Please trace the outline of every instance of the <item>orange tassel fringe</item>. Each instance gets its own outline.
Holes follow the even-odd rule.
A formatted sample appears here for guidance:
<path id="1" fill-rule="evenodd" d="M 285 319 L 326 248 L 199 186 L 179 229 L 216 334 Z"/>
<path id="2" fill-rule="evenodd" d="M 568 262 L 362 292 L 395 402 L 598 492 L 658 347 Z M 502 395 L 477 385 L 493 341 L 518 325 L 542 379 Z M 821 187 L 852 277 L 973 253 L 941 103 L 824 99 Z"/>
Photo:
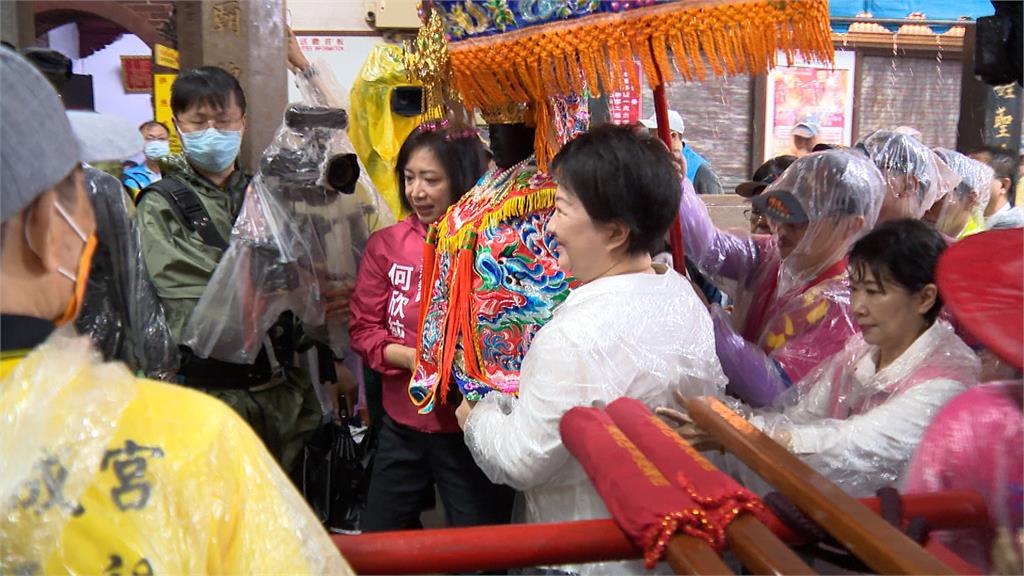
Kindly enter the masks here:
<path id="1" fill-rule="evenodd" d="M 649 85 L 653 88 L 678 76 L 687 81 L 703 80 L 710 71 L 713 75 L 760 74 L 774 65 L 777 51 L 785 52 L 788 61 L 797 54 L 809 60 L 833 62 L 834 50 L 831 40 L 827 0 L 753 0 L 746 2 L 715 0 L 689 0 L 655 5 L 620 13 L 604 13 L 488 37 L 470 39 L 449 44 L 455 85 L 469 108 L 501 106 L 515 102 L 533 104 L 537 117 L 537 163 L 543 171 L 559 146 L 551 121 L 548 98 L 581 93 L 586 85 L 592 95 L 623 90 L 627 81 L 637 85 L 633 60 L 639 60 Z"/>

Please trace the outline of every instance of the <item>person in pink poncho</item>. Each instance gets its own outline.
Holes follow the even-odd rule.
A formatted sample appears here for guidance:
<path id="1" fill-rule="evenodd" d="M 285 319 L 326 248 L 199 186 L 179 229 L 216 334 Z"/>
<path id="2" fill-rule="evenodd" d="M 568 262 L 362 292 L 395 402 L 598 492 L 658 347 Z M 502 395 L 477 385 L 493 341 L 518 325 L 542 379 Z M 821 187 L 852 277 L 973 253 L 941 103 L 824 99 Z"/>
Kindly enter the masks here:
<path id="1" fill-rule="evenodd" d="M 916 219 L 899 219 L 881 225 L 855 243 L 848 256 L 851 290 L 850 311 L 862 332 L 847 340 L 841 350 L 776 399 L 773 407 L 765 408 L 734 407 L 752 424 L 852 496 L 870 497 L 880 488 L 899 483 L 930 422 L 945 404 L 977 383 L 981 368 L 978 358 L 939 315 L 943 305 L 934 281 L 937 262 L 947 245 L 936 229 Z M 727 454 L 719 466 L 756 492 L 763 493 L 769 488 L 755 473 Z M 707 446 L 708 433 L 688 421 L 688 416 L 668 408 L 658 408 L 659 413 L 683 425 L 678 432 L 693 445 Z"/>
<path id="2" fill-rule="evenodd" d="M 850 293 L 846 256 L 851 245 L 865 231 L 873 228 L 882 204 L 885 186 L 881 173 L 865 156 L 842 150 L 831 150 L 800 157 L 764 191 L 752 200 L 753 207 L 768 218 L 773 235 L 745 235 L 716 230 L 703 203 L 684 181 L 680 213 L 687 254 L 701 272 L 737 302 L 731 315 L 713 306 L 716 350 L 729 381 L 728 391 L 753 407 L 770 405 L 777 395 L 815 369 L 823 361 L 841 350 L 848 339 L 858 331 L 850 310 Z"/>
<path id="3" fill-rule="evenodd" d="M 1024 230 L 1013 229 L 983 233 L 963 240 L 950 248 L 940 262 L 938 274 L 939 288 L 948 305 L 966 329 L 1015 372 L 1013 380 L 985 383 L 960 394 L 940 411 L 926 432 L 910 466 L 904 485 L 904 493 L 956 490 L 973 490 L 983 495 L 987 502 L 990 521 L 987 525 L 937 533 L 938 538 L 953 551 L 982 571 L 1021 574 L 1023 569 L 1021 544 L 1024 483 L 1024 421 L 1021 370 L 1024 362 Z"/>

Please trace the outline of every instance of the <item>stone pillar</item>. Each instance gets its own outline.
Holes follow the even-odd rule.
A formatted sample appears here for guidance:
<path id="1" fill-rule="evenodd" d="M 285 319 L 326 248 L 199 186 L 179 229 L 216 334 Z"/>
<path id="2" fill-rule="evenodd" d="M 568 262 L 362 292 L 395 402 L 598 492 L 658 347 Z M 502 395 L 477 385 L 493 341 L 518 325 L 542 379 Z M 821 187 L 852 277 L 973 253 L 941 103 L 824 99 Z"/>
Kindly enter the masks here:
<path id="1" fill-rule="evenodd" d="M 34 45 L 36 40 L 34 11 L 33 2 L 28 0 L 10 1 L 0 1 L 0 40 L 6 41 L 19 48 Z"/>
<path id="2" fill-rule="evenodd" d="M 247 121 L 241 156 L 242 166 L 249 171 L 254 171 L 264 150 L 270 143 L 282 119 L 287 100 L 287 80 L 284 0 L 204 0 L 178 2 L 178 43 L 182 72 L 198 66 L 209 65 L 218 66 L 234 74 L 239 80 L 247 98 Z"/>

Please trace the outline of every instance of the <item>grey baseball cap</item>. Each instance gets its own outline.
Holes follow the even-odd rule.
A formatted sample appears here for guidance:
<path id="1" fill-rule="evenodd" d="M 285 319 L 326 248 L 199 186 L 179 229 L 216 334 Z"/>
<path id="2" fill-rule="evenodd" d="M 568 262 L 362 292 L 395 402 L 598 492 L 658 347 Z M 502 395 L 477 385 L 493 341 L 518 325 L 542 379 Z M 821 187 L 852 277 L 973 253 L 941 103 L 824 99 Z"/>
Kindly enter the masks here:
<path id="1" fill-rule="evenodd" d="M 21 56 L 6 48 L 0 48 L 0 163 L 0 213 L 3 221 L 18 213 L 43 192 L 53 187 L 65 177 L 80 160 L 79 147 L 60 99 L 50 84 L 39 71 Z"/>
<path id="2" fill-rule="evenodd" d="M 143 142 L 138 130 L 127 121 L 111 116 L 87 112 L 66 112 L 54 88 L 34 66 L 16 52 L 0 46 L 0 161 L 0 213 L 3 221 L 19 213 L 42 193 L 58 184 L 81 161 L 119 160 L 133 155 L 142 149 Z"/>

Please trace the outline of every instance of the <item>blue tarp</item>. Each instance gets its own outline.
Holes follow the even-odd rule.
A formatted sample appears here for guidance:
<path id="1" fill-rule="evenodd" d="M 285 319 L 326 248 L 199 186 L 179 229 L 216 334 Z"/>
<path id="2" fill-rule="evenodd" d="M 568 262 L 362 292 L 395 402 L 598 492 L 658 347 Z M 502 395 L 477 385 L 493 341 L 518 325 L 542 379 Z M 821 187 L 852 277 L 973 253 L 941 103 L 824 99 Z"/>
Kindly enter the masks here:
<path id="1" fill-rule="evenodd" d="M 874 18 L 906 18 L 910 13 L 921 12 L 930 20 L 956 20 L 962 17 L 977 18 L 994 14 L 993 4 L 987 0 L 830 0 L 830 14 L 833 18 L 840 17 L 853 17 L 862 12 L 870 12 Z M 833 22 L 832 29 L 837 32 L 845 32 L 848 27 L 847 23 Z M 933 30 L 939 33 L 943 32 L 945 28 L 933 27 Z M 895 32 L 899 26 L 886 26 Z"/>

